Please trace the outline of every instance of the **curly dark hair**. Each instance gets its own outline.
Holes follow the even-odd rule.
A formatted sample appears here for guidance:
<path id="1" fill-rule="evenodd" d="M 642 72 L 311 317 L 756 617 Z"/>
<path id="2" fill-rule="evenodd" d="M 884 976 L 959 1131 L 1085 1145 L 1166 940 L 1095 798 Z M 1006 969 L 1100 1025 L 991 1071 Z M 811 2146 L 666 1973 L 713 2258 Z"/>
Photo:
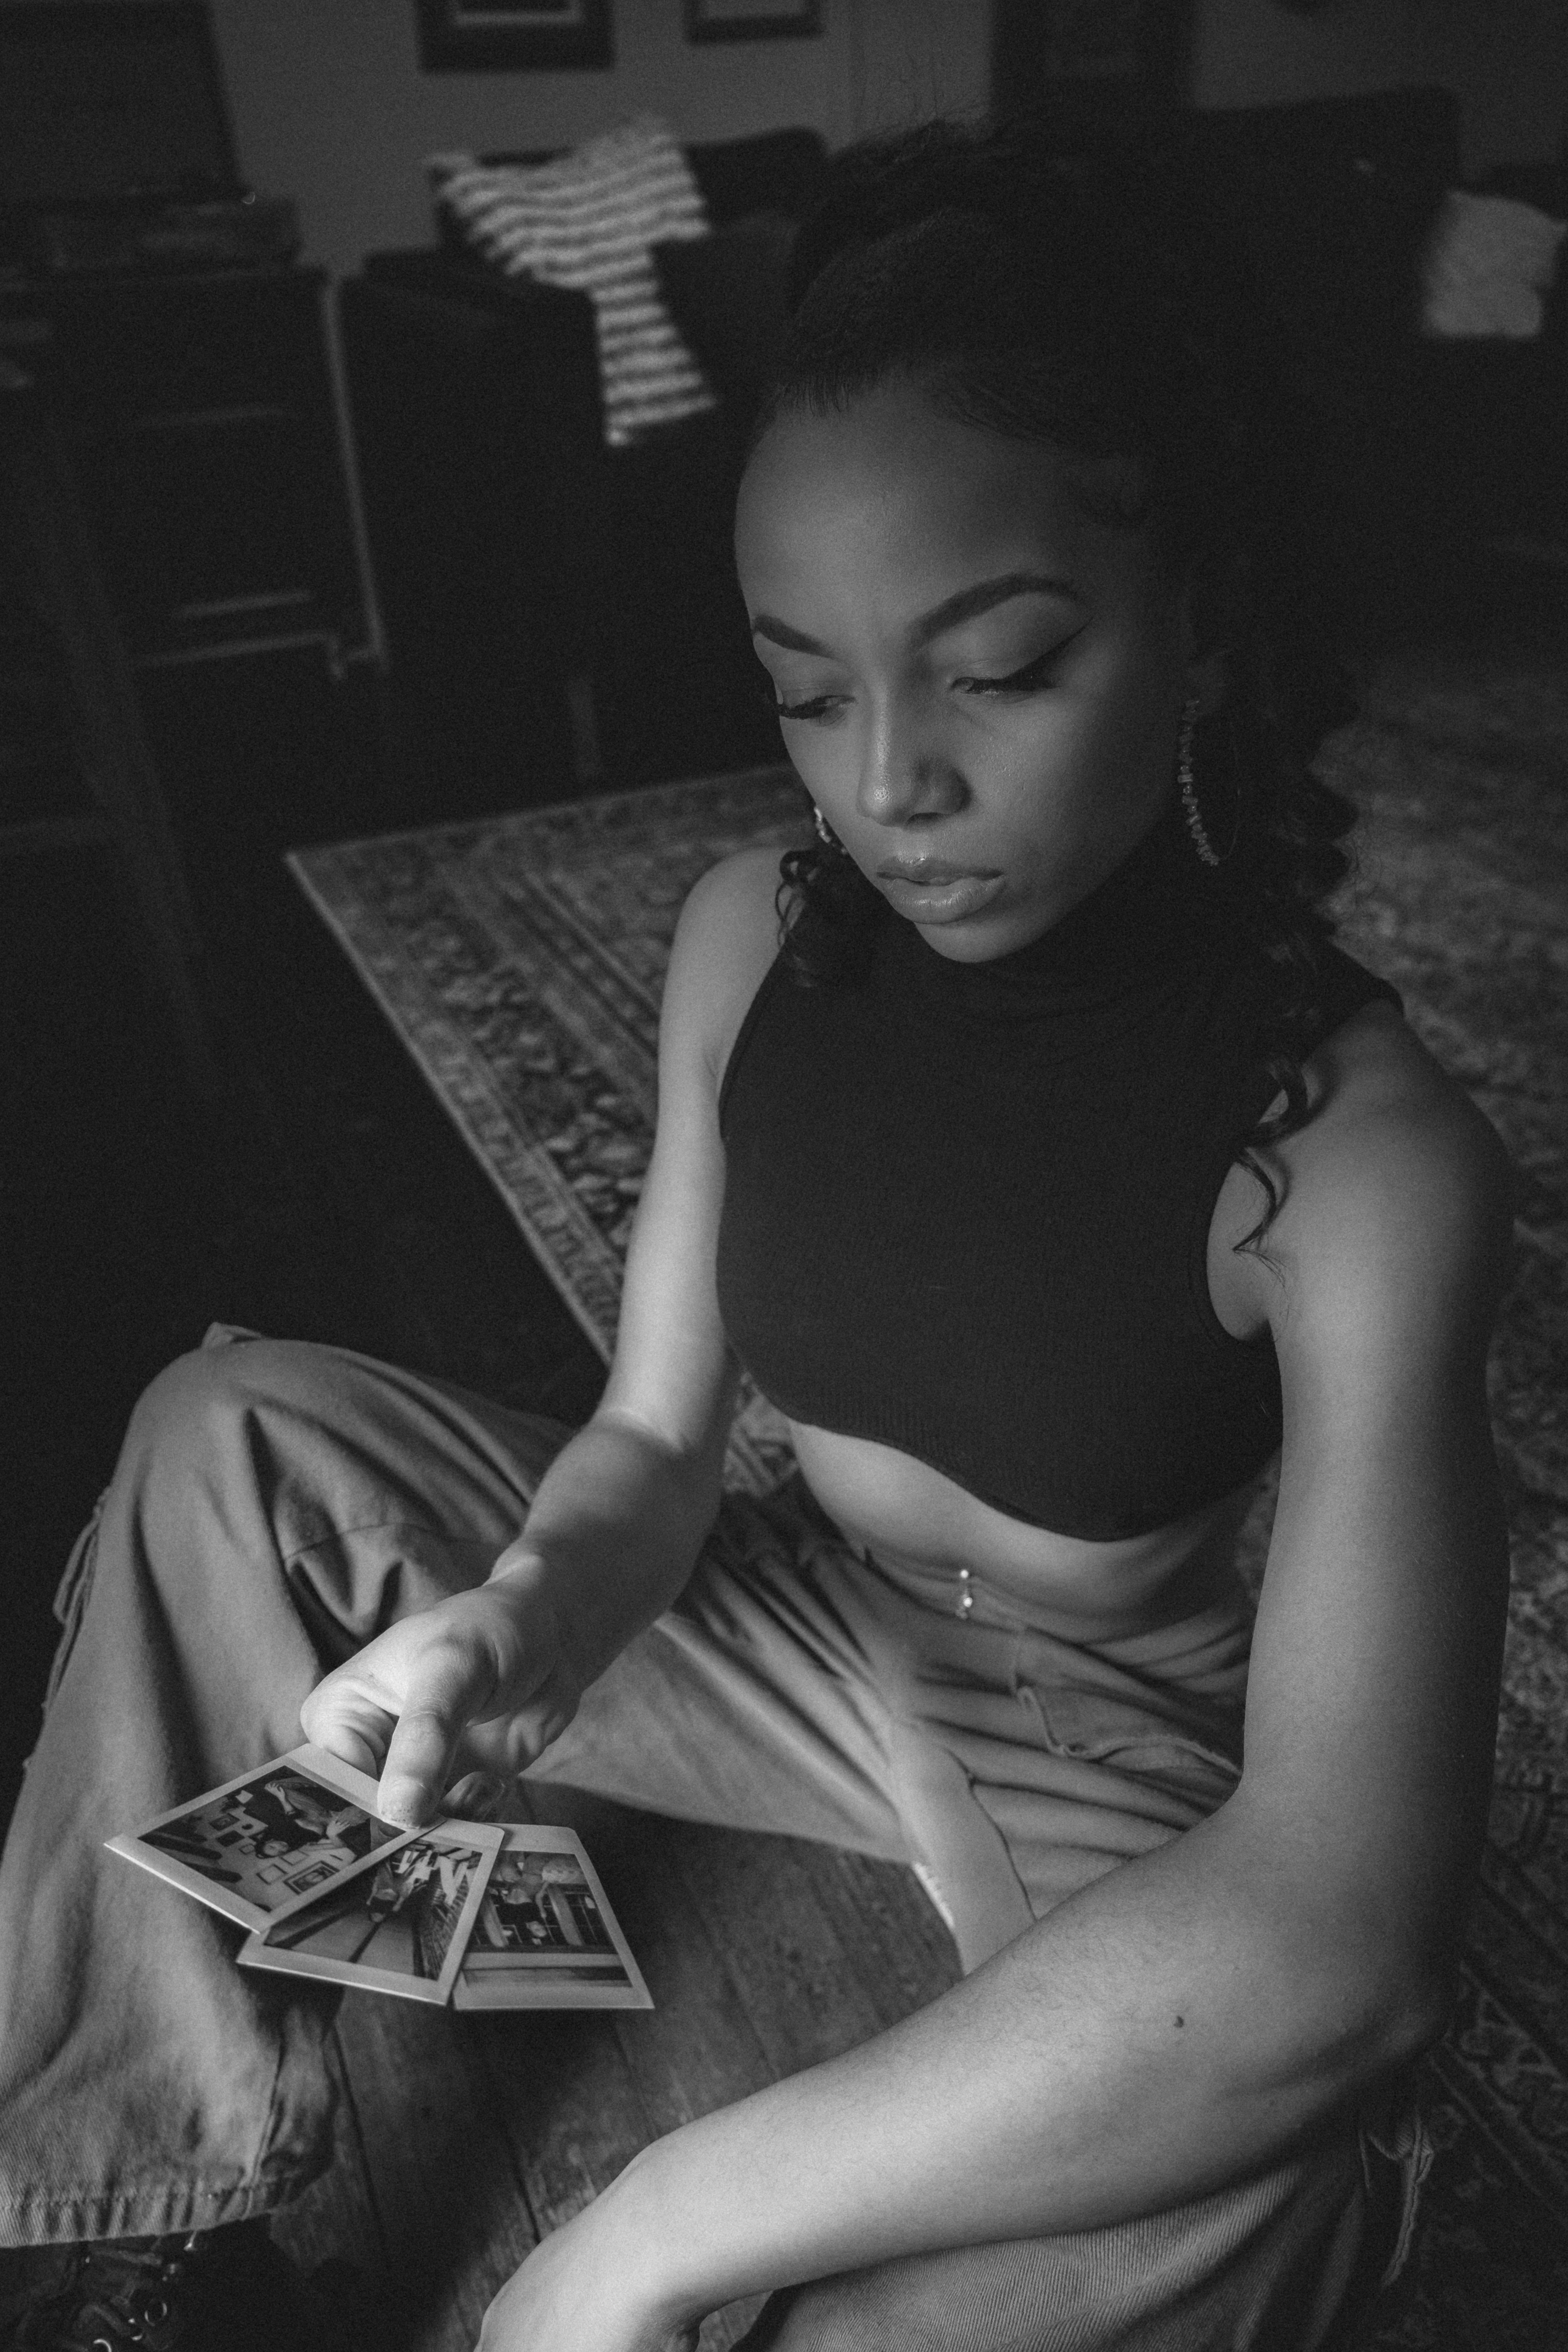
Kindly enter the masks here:
<path id="1" fill-rule="evenodd" d="M 916 376 L 939 413 L 995 434 L 1045 443 L 1075 460 L 1074 488 L 1100 519 L 1149 530 L 1159 560 L 1189 585 L 1200 644 L 1226 650 L 1226 705 L 1196 730 L 1197 774 L 1222 777 L 1215 833 L 1229 852 L 1203 886 L 1223 896 L 1235 929 L 1271 974 L 1258 1055 L 1284 1106 L 1260 1122 L 1237 1152 L 1266 1192 L 1268 1209 L 1239 1247 L 1257 1244 L 1280 1206 L 1278 1185 L 1257 1154 L 1309 1118 L 1302 1061 L 1319 1037 L 1321 950 L 1334 928 L 1323 902 L 1347 873 L 1354 806 L 1313 774 L 1310 763 L 1326 732 L 1355 709 L 1324 618 L 1331 588 L 1313 527 L 1310 418 L 1293 385 L 1289 340 L 1237 241 L 1183 191 L 1167 158 L 1069 164 L 1047 153 L 1026 129 L 982 130 L 940 119 L 840 151 L 790 257 L 787 323 L 746 445 L 748 457 L 776 421 L 795 409 L 830 415 L 897 373 Z M 784 856 L 779 898 L 782 948 L 790 974 L 803 986 L 848 984 L 864 973 L 885 902 L 841 849 L 819 844 Z"/>

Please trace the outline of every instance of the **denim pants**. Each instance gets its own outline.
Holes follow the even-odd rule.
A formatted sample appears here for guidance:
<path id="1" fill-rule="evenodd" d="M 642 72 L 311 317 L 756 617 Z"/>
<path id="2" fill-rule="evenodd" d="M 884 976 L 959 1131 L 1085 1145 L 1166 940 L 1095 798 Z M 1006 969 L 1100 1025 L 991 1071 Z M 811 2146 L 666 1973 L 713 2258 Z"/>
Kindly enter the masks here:
<path id="1" fill-rule="evenodd" d="M 232 1928 L 102 1848 L 105 1839 L 299 1742 L 300 1704 L 318 1676 L 396 1617 L 485 1578 L 568 1430 L 342 1349 L 261 1339 L 221 1326 L 156 1380 L 136 1408 L 110 1486 L 72 1557 L 58 1605 L 64 1630 L 41 1733 L 0 1864 L 0 2245 L 204 2229 L 276 2210 L 330 2160 L 333 2114 L 321 2047 L 333 1997 L 234 1965 Z M 692 1578 L 674 1606 L 614 1663 L 531 1774 L 682 1818 L 817 1839 L 919 1864 L 942 1894 L 967 1969 L 1117 1863 L 1160 1846 L 1216 1809 L 1236 1784 L 1250 1623 L 1239 1601 L 1156 1633 L 1091 1645 L 1063 1642 L 983 1588 L 960 1616 L 951 1579 L 900 1576 L 843 1538 L 796 1476 L 769 1497 L 727 1495 Z M 1311 2150 L 1174 2210 L 1099 2230 L 910 2258 L 774 2296 L 757 2326 L 757 2347 L 1086 2347 L 1129 2352 L 1337 2344 L 1347 2305 L 1405 2256 L 1427 2147 L 1403 2095 L 1328 2131 Z"/>

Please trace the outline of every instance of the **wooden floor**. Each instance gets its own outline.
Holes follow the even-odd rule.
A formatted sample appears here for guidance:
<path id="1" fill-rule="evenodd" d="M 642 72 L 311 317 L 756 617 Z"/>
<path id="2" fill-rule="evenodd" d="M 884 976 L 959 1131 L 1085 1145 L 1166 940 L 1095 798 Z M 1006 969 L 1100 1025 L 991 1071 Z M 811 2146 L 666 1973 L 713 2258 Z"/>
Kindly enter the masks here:
<path id="1" fill-rule="evenodd" d="M 381 2341 L 393 2352 L 471 2352 L 487 2302 L 538 2239 L 584 2206 L 643 2146 L 689 2120 L 863 2041 L 940 1993 L 959 1973 L 952 1942 L 917 1882 L 900 1867 L 788 1839 L 739 1836 L 574 1798 L 567 1809 L 591 1851 L 656 2000 L 653 2012 L 476 2020 L 357 1992 L 345 1996 L 331 2043 L 342 2095 L 336 2164 L 274 2230 L 302 2265 L 345 2255 L 392 2288 Z M 746 2302 L 710 2316 L 701 2352 L 719 2352 L 735 2342 L 759 2306 Z"/>

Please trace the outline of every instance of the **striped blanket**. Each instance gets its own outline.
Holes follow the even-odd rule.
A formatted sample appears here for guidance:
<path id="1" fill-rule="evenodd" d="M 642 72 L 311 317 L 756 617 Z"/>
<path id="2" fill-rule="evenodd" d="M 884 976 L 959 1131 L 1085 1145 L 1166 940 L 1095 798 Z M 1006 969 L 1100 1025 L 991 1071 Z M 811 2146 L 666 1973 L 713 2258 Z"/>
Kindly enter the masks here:
<path id="1" fill-rule="evenodd" d="M 445 152 L 426 160 L 436 202 L 469 245 L 510 275 L 521 274 L 588 294 L 595 304 L 606 440 L 611 446 L 626 446 L 652 428 L 716 407 L 716 397 L 680 336 L 660 294 L 651 247 L 659 241 L 697 238 L 708 233 L 707 211 L 688 162 L 668 128 L 652 115 L 638 115 L 542 165 L 488 164 L 467 153 Z"/>

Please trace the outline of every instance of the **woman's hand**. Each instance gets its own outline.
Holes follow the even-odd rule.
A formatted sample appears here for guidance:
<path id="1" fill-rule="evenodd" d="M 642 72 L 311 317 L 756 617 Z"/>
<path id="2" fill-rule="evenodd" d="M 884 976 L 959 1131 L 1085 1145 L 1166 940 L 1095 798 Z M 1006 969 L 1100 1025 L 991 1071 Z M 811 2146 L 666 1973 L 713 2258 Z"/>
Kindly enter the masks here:
<path id="1" fill-rule="evenodd" d="M 385 1818 L 413 1827 L 452 1807 L 443 1800 L 454 1775 L 478 1769 L 509 1782 L 571 1722 L 581 1695 L 555 1611 L 544 1591 L 537 1557 L 505 1555 L 489 1584 L 448 1598 L 395 1623 L 318 1684 L 300 1710 L 306 1738 L 380 1780 L 379 1810 Z M 469 1811 L 482 1808 L 465 1783 Z"/>
<path id="2" fill-rule="evenodd" d="M 663 2303 L 650 2273 L 659 2234 L 634 2214 L 636 2162 L 597 2200 L 542 2242 L 489 2305 L 476 2352 L 696 2352 L 701 2317 L 681 2317 Z"/>

